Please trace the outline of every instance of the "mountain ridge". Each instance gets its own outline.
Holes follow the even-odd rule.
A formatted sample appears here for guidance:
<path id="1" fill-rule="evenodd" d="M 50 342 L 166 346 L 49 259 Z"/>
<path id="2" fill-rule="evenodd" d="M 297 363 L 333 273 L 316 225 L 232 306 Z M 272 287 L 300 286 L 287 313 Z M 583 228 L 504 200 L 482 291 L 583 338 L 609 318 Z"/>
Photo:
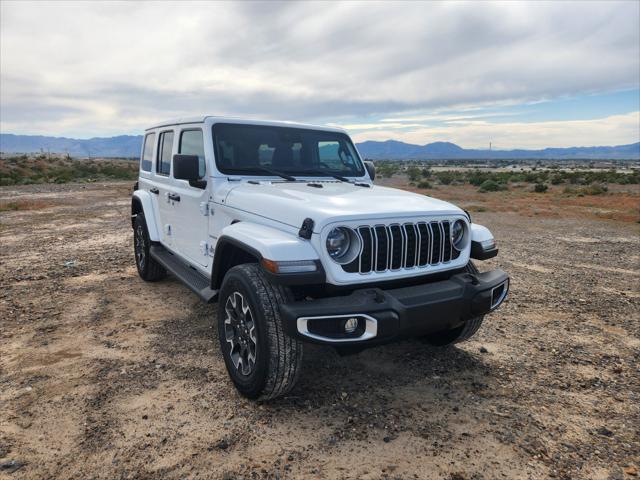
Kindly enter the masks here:
<path id="1" fill-rule="evenodd" d="M 376 160 L 386 159 L 393 160 L 464 159 L 623 159 L 640 160 L 640 142 L 624 145 L 583 147 L 549 148 L 534 150 L 521 149 L 499 150 L 466 149 L 450 142 L 442 141 L 420 145 L 412 144 L 396 140 L 366 141 L 357 144 L 358 149 L 363 157 Z M 20 135 L 0 133 L 0 153 L 27 153 L 48 152 L 65 153 L 77 157 L 139 157 L 142 140 L 142 135 L 122 135 L 110 137 L 95 137 L 88 139 L 81 139 L 36 135 Z"/>

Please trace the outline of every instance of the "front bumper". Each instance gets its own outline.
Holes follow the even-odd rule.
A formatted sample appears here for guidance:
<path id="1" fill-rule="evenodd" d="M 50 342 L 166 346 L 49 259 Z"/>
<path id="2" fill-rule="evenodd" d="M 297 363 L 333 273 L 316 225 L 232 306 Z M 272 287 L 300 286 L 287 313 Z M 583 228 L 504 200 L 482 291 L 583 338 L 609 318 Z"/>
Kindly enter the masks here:
<path id="1" fill-rule="evenodd" d="M 447 280 L 401 288 L 384 290 L 377 288 L 368 288 L 357 290 L 348 295 L 282 304 L 280 308 L 285 330 L 289 335 L 304 341 L 338 346 L 357 345 L 364 347 L 391 342 L 403 338 L 418 336 L 458 327 L 468 319 L 489 313 L 500 305 L 506 296 L 509 286 L 509 277 L 503 270 L 498 269 L 478 274 L 463 273 L 455 274 Z M 345 330 L 345 324 L 349 319 L 354 330 L 348 334 Z"/>

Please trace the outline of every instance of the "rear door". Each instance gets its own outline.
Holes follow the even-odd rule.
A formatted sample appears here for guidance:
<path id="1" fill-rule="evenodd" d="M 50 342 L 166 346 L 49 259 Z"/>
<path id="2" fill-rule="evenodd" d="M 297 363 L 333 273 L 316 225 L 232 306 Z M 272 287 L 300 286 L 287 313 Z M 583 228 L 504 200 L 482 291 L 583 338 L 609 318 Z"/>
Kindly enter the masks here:
<path id="1" fill-rule="evenodd" d="M 178 133 L 176 153 L 199 156 L 199 181 L 193 182 L 172 178 L 172 192 L 181 199 L 174 204 L 175 223 L 174 232 L 175 249 L 183 256 L 198 266 L 208 267 L 210 258 L 208 248 L 208 226 L 209 212 L 207 181 L 207 171 L 204 146 L 203 131 L 200 126 L 188 127 L 184 126 Z"/>
<path id="2" fill-rule="evenodd" d="M 164 130 L 159 132 L 156 151 L 156 159 L 154 173 L 154 187 L 153 196 L 156 200 L 158 215 L 158 224 L 162 230 L 161 233 L 162 242 L 166 245 L 175 248 L 175 238 L 174 225 L 175 213 L 173 209 L 175 202 L 171 200 L 171 162 L 174 146 L 174 130 Z"/>
<path id="3" fill-rule="evenodd" d="M 158 135 L 156 131 L 146 133 L 144 139 L 140 165 L 139 188 L 150 193 L 151 193 L 151 203 L 152 207 L 151 211 L 144 212 L 147 216 L 151 217 L 155 220 L 155 224 L 159 226 L 160 232 L 160 237 L 163 242 L 162 222 L 160 216 L 160 204 L 159 200 L 160 194 L 160 189 L 164 185 L 159 182 L 155 172 L 156 168 L 156 161 L 158 153 Z"/>

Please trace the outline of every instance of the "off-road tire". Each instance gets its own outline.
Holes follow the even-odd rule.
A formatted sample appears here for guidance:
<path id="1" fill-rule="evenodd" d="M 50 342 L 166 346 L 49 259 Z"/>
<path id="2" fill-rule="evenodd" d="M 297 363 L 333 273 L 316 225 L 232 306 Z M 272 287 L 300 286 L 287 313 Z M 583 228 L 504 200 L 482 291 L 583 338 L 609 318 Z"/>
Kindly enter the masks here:
<path id="1" fill-rule="evenodd" d="M 247 398 L 261 400 L 269 400 L 289 392 L 296 382 L 300 374 L 303 352 L 302 342 L 288 336 L 284 331 L 278 305 L 294 299 L 289 288 L 271 283 L 266 277 L 258 264 L 242 264 L 232 268 L 226 273 L 219 293 L 217 318 L 219 342 L 227 370 L 238 391 Z M 243 374 L 235 364 L 231 356 L 231 345 L 226 336 L 225 325 L 227 301 L 235 292 L 239 292 L 249 307 L 254 326 L 257 346 L 253 368 L 249 374 Z"/>
<path id="2" fill-rule="evenodd" d="M 134 225 L 134 253 L 136 265 L 139 275 L 145 281 L 153 282 L 161 280 L 165 278 L 167 274 L 165 268 L 150 256 L 150 248 L 152 243 L 150 240 L 145 218 L 143 213 L 137 213 Z"/>
<path id="3" fill-rule="evenodd" d="M 462 325 L 453 329 L 447 330 L 426 335 L 420 338 L 425 342 L 431 345 L 438 346 L 444 346 L 459 343 L 469 339 L 478 331 L 482 324 L 485 316 L 478 316 L 468 320 Z M 471 261 L 465 266 L 465 271 L 472 274 L 476 274 L 480 272 Z"/>

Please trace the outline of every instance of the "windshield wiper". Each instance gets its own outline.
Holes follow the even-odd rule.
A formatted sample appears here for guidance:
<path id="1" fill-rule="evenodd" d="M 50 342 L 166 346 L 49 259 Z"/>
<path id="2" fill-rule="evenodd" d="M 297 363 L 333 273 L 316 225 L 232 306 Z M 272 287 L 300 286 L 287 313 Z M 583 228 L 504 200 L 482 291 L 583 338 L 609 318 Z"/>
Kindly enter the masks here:
<path id="1" fill-rule="evenodd" d="M 264 173 L 280 177 L 288 181 L 296 181 L 298 180 L 294 177 L 285 173 L 263 167 L 252 167 L 254 168 L 240 169 L 234 169 L 234 172 L 241 172 L 239 173 L 245 172 Z"/>
<path id="2" fill-rule="evenodd" d="M 324 170 L 317 170 L 312 169 L 306 170 L 297 171 L 294 173 L 303 175 L 305 174 L 325 176 L 329 176 L 340 181 L 348 183 L 354 183 L 346 177 Z"/>

